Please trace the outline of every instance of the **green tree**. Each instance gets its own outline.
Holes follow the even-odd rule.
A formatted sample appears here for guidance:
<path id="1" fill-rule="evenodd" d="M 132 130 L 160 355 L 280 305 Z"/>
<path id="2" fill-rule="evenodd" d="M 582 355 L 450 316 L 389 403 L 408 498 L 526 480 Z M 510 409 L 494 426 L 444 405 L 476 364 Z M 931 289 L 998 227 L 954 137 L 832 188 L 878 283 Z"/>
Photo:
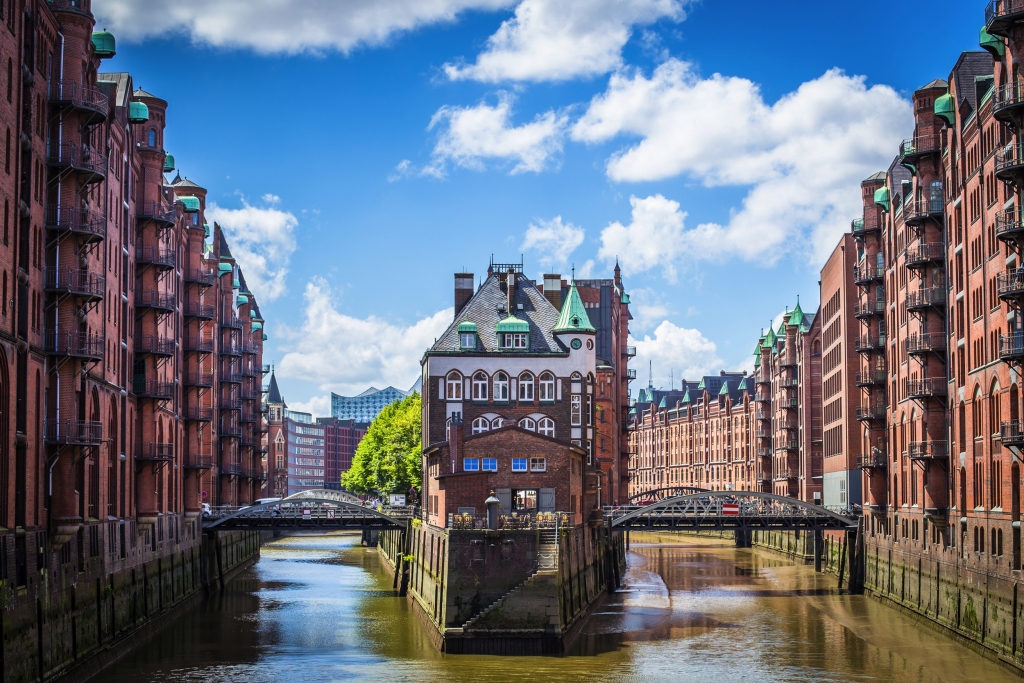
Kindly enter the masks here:
<path id="1" fill-rule="evenodd" d="M 342 485 L 349 491 L 359 494 L 377 494 L 406 493 L 411 486 L 420 489 L 422 480 L 421 463 L 421 397 L 417 391 L 403 400 L 386 406 L 370 425 L 354 455 L 351 467 L 342 477 Z"/>

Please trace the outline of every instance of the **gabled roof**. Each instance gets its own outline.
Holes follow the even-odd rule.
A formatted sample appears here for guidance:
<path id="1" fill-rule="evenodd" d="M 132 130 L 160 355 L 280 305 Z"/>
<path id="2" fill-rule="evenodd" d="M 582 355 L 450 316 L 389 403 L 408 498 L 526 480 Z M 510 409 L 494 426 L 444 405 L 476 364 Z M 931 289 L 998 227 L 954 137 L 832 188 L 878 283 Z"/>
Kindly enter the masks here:
<path id="1" fill-rule="evenodd" d="M 114 102 L 115 106 L 123 107 L 128 105 L 129 97 L 129 88 L 131 80 L 131 75 L 126 72 L 117 72 L 113 73 L 97 73 L 97 83 L 114 83 L 116 89 Z"/>
<path id="2" fill-rule="evenodd" d="M 950 80 L 954 82 L 957 100 L 956 104 L 958 110 L 964 101 L 968 102 L 971 112 L 976 111 L 978 107 L 978 92 L 975 84 L 978 77 L 992 75 L 994 71 L 994 63 L 991 55 L 984 51 L 964 51 L 953 68 Z"/>
<path id="3" fill-rule="evenodd" d="M 268 404 L 284 404 L 284 402 L 280 392 L 274 371 L 272 370 L 269 386 L 267 401 Z"/>
<path id="4" fill-rule="evenodd" d="M 574 281 L 570 286 L 569 291 L 553 331 L 558 332 L 596 332 L 590 320 L 588 313 L 581 300 Z"/>
<path id="5" fill-rule="evenodd" d="M 193 182 L 186 178 L 182 179 L 177 179 L 171 184 L 176 188 L 193 188 L 206 189 L 201 186 Z"/>
<path id="6" fill-rule="evenodd" d="M 948 83 L 946 80 L 937 78 L 931 81 L 918 89 L 919 91 L 923 90 L 927 90 L 937 88 L 948 88 Z"/>
<path id="7" fill-rule="evenodd" d="M 887 177 L 886 171 L 878 171 L 861 182 L 871 182 L 880 181 L 884 183 Z"/>
<path id="8" fill-rule="evenodd" d="M 161 100 L 163 99 L 140 88 L 136 88 L 133 93 L 133 97 L 140 98 L 147 98 Z"/>

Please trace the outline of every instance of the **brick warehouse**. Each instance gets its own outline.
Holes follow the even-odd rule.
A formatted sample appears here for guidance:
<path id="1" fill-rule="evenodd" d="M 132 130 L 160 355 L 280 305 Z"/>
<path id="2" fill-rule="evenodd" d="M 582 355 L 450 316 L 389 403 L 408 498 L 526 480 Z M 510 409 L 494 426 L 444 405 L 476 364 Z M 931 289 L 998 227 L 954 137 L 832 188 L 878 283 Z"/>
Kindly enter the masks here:
<path id="1" fill-rule="evenodd" d="M 8 62 L 0 92 L 0 124 L 4 137 L 4 164 L 0 177 L 4 216 L 0 263 L 0 579 L 9 591 L 3 621 L 5 680 L 44 679 L 80 661 L 197 588 L 200 503 L 243 504 L 256 499 L 264 485 L 261 398 L 263 319 L 219 227 L 205 224 L 205 190 L 186 180 L 166 181 L 175 161 L 162 147 L 168 102 L 135 87 L 128 73 L 99 73 L 100 60 L 114 55 L 114 36 L 94 30 L 89 0 L 18 0 L 0 4 L 0 52 Z M 136 571 L 168 585 L 127 608 L 117 600 L 142 587 Z M 77 613 L 74 622 L 64 611 L 73 592 Z M 99 594 L 99 581 L 113 590 Z"/>

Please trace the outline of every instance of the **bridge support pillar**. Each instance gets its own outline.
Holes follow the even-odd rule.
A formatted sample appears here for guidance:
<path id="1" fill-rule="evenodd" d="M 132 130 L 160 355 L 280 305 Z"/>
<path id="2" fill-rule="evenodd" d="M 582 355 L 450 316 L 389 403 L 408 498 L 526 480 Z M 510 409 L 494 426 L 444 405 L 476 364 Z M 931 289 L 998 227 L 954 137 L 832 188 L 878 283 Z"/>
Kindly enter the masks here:
<path id="1" fill-rule="evenodd" d="M 737 529 L 734 533 L 735 535 L 735 547 L 740 548 L 752 548 L 752 531 L 748 530 Z"/>
<path id="2" fill-rule="evenodd" d="M 822 567 L 824 554 L 824 536 L 823 531 L 819 529 L 815 529 L 813 534 L 814 571 L 819 573 L 822 571 Z"/>
<path id="3" fill-rule="evenodd" d="M 362 529 L 362 536 L 361 540 L 362 544 L 368 547 L 376 547 L 378 543 L 379 530 L 375 529 Z"/>

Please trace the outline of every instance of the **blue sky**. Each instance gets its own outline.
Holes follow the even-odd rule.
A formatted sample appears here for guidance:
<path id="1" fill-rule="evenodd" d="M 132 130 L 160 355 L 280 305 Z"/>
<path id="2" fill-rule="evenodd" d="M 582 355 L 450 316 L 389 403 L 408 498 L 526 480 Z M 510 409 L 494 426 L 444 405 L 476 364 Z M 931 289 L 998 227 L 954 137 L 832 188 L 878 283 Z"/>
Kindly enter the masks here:
<path id="1" fill-rule="evenodd" d="M 265 360 L 274 363 L 288 403 L 325 414 L 329 392 L 355 393 L 370 385 L 408 387 L 418 375 L 418 358 L 451 319 L 453 271 L 484 273 L 492 252 L 497 260 L 524 260 L 528 274 L 571 269 L 606 278 L 617 255 L 634 304 L 637 365 L 654 364 L 655 383 L 745 365 L 761 327 L 800 295 L 806 308 L 816 307 L 818 269 L 859 206 L 859 180 L 886 166 L 913 127 L 908 98 L 916 87 L 947 74 L 961 51 L 976 49 L 983 3 L 915 0 L 888 4 L 738 0 L 252 0 L 242 12 L 231 0 L 93 0 L 99 26 L 116 33 L 119 53 L 103 69 L 132 72 L 136 84 L 170 101 L 166 142 L 182 174 L 209 189 L 210 215 L 225 226 L 269 323 Z"/>

